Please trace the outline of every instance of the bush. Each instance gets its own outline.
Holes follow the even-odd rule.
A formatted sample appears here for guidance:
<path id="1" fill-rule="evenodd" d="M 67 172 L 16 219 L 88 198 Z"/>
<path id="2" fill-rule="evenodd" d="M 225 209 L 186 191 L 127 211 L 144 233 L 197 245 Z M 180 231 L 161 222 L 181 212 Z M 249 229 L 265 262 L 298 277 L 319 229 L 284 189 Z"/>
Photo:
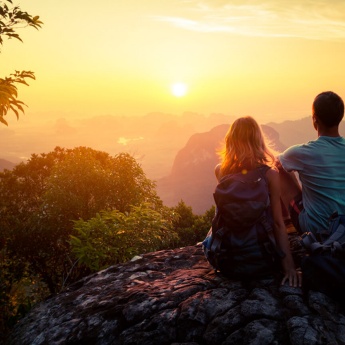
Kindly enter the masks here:
<path id="1" fill-rule="evenodd" d="M 176 207 L 172 207 L 171 210 L 175 217 L 173 220 L 173 224 L 174 230 L 178 234 L 179 238 L 178 246 L 183 246 L 194 245 L 203 240 L 208 232 L 211 226 L 212 220 L 214 216 L 215 211 L 215 207 L 213 206 L 203 215 L 197 215 L 193 214 L 192 207 L 188 206 L 181 200 Z"/>
<path id="2" fill-rule="evenodd" d="M 96 271 L 105 267 L 130 260 L 133 256 L 166 248 L 176 241 L 177 237 L 176 233 L 172 231 L 171 222 L 167 221 L 160 213 L 151 208 L 146 204 L 139 206 L 132 206 L 129 212 L 123 213 L 116 210 L 108 212 L 104 211 L 100 212 L 97 216 L 87 221 L 79 220 L 74 222 L 74 229 L 77 234 L 70 237 L 70 241 L 72 252 L 76 255 L 79 265 L 85 265 L 93 271 Z"/>

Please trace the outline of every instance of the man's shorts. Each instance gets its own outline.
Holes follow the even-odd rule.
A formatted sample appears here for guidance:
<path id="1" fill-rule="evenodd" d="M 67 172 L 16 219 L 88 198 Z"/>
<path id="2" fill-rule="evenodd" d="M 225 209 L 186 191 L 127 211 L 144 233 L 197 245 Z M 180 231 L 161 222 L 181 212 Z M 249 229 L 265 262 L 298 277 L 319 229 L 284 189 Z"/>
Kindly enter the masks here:
<path id="1" fill-rule="evenodd" d="M 296 229 L 300 234 L 303 233 L 299 223 L 299 215 L 303 209 L 304 208 L 303 205 L 302 194 L 298 194 L 293 200 L 292 199 L 289 205 L 289 212 L 292 223 Z"/>

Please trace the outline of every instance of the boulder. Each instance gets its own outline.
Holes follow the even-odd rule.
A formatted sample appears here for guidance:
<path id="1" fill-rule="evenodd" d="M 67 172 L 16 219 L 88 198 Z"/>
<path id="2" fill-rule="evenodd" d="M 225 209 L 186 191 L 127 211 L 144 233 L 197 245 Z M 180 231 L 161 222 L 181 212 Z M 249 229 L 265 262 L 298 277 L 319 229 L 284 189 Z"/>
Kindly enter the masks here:
<path id="1" fill-rule="evenodd" d="M 15 327 L 7 344 L 18 345 L 38 345 L 45 344 L 54 345 L 79 344 L 106 345 L 110 344 L 145 345 L 247 344 L 259 345 L 278 344 L 310 345 L 315 344 L 345 344 L 345 315 L 336 302 L 321 293 L 312 291 L 305 295 L 300 288 L 293 288 L 286 285 L 281 286 L 280 281 L 272 278 L 257 281 L 245 282 L 231 280 L 215 273 L 206 260 L 200 244 L 178 249 L 160 251 L 139 256 L 129 262 L 111 267 L 82 279 L 64 291 L 42 302 L 35 307 Z"/>

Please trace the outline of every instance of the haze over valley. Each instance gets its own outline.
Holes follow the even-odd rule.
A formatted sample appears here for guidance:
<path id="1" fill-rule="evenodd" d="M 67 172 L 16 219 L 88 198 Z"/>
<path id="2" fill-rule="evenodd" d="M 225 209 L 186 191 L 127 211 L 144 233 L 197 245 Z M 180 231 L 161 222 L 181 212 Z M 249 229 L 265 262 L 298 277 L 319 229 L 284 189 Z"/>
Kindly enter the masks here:
<path id="1" fill-rule="evenodd" d="M 220 146 L 228 128 L 234 118 L 221 114 L 214 114 L 207 116 L 190 112 L 179 116 L 162 113 L 153 113 L 140 117 L 125 117 L 103 116 L 80 120 L 68 120 L 62 118 L 54 122 L 38 126 L 29 125 L 24 122 L 14 129 L 4 127 L 0 128 L 0 169 L 6 168 L 11 169 L 14 164 L 27 159 L 33 154 L 49 153 L 57 146 L 68 148 L 73 148 L 79 146 L 84 146 L 107 152 L 112 155 L 122 152 L 128 152 L 139 162 L 147 176 L 157 182 L 157 191 L 167 206 L 174 206 L 181 200 L 192 206 L 195 213 L 202 213 L 213 205 L 212 193 L 215 186 L 214 167 L 218 161 L 216 151 Z M 316 132 L 312 126 L 310 116 L 299 120 L 268 123 L 262 126 L 264 131 L 276 150 L 281 151 L 291 145 L 308 141 L 316 138 Z M 344 133 L 344 121 L 339 129 Z"/>
<path id="2" fill-rule="evenodd" d="M 25 122 L 25 117 L 22 118 L 16 127 L 0 127 L 0 157 L 14 163 L 27 159 L 34 153 L 38 154 L 50 152 L 57 146 L 68 148 L 79 146 L 86 146 L 98 150 L 105 151 L 112 155 L 121 152 L 129 152 L 141 165 L 150 179 L 157 179 L 169 174 L 176 154 L 186 143 L 190 136 L 195 133 L 209 131 L 212 127 L 225 123 L 230 123 L 233 118 L 220 114 L 213 114 L 206 116 L 197 113 L 187 112 L 180 116 L 158 112 L 139 117 L 128 117 L 102 116 L 78 120 L 71 120 L 64 118 L 38 125 Z"/>

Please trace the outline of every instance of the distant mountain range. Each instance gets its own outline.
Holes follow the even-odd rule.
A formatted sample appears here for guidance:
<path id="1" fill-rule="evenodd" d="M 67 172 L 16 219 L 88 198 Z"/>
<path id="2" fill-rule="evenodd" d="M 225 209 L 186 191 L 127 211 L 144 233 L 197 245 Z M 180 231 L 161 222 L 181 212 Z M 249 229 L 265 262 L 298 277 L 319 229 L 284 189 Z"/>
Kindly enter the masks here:
<path id="1" fill-rule="evenodd" d="M 159 195 L 167 206 L 175 206 L 179 201 L 183 200 L 187 205 L 192 206 L 194 213 L 201 214 L 210 208 L 214 203 L 213 198 L 213 194 L 216 184 L 216 179 L 214 173 L 215 166 L 220 162 L 216 152 L 221 146 L 229 125 L 225 124 L 213 128 L 207 132 L 192 135 L 184 147 L 176 155 L 171 172 L 167 177 L 162 178 L 157 181 L 157 190 Z M 310 117 L 294 121 L 286 121 L 282 123 L 270 123 L 261 127 L 273 149 L 278 152 L 282 152 L 288 147 L 292 145 L 310 141 L 317 139 L 317 133 L 314 129 Z M 345 129 L 345 123 L 341 122 L 340 133 L 344 133 Z"/>
<path id="2" fill-rule="evenodd" d="M 53 123 L 30 128 L 20 127 L 15 130 L 8 128 L 0 128 L 0 144 L 1 150 L 0 171 L 13 168 L 17 162 L 29 158 L 33 153 L 38 154 L 51 152 L 56 145 L 67 148 L 79 146 L 85 146 L 104 151 L 112 155 L 122 152 L 128 152 L 141 164 L 147 177 L 156 181 L 158 193 L 166 205 L 174 206 L 181 200 L 192 206 L 195 213 L 202 213 L 213 205 L 212 195 L 215 185 L 214 167 L 219 161 L 215 150 L 220 147 L 228 128 L 234 117 L 222 114 L 212 114 L 208 116 L 190 112 L 179 116 L 162 113 L 153 113 L 140 117 L 131 117 L 101 116 L 88 119 L 70 121 L 65 119 L 60 119 Z M 283 151 L 286 147 L 316 139 L 318 135 L 313 128 L 310 116 L 303 119 L 278 123 L 271 122 L 262 126 L 264 131 L 278 151 Z M 340 125 L 340 133 L 345 136 L 345 121 Z"/>
<path id="3" fill-rule="evenodd" d="M 213 194 L 216 184 L 216 179 L 214 173 L 214 169 L 219 160 L 216 150 L 221 148 L 224 137 L 229 128 L 229 124 L 225 124 L 216 127 L 207 132 L 195 134 L 190 138 L 184 148 L 179 151 L 174 161 L 171 173 L 170 175 L 157 181 L 157 189 L 158 193 L 167 206 L 174 206 L 182 199 L 187 205 L 192 206 L 194 213 L 199 214 L 203 213 L 213 205 Z M 279 135 L 273 128 L 263 125 L 262 127 L 265 134 L 271 143 L 274 149 L 278 151 L 282 151 L 286 148 L 279 140 Z"/>
<path id="4" fill-rule="evenodd" d="M 0 171 L 2 171 L 6 169 L 8 170 L 12 170 L 13 168 L 16 164 L 4 159 L 0 159 Z"/>
<path id="5" fill-rule="evenodd" d="M 194 133 L 204 132 L 222 123 L 229 123 L 234 120 L 232 116 L 217 113 L 206 116 L 198 113 L 188 112 L 178 115 L 156 112 L 141 116 L 116 116 L 106 115 L 83 119 L 63 118 L 52 121 L 32 124 L 24 122 L 16 128 L 0 126 L 0 158 L 13 162 L 17 162 L 29 159 L 32 154 L 39 154 L 51 152 L 57 146 L 68 148 L 83 146 L 107 152 L 112 156 L 122 152 L 126 152 L 132 155 L 142 167 L 149 178 L 154 180 L 170 174 L 173 161 L 177 153 Z"/>

